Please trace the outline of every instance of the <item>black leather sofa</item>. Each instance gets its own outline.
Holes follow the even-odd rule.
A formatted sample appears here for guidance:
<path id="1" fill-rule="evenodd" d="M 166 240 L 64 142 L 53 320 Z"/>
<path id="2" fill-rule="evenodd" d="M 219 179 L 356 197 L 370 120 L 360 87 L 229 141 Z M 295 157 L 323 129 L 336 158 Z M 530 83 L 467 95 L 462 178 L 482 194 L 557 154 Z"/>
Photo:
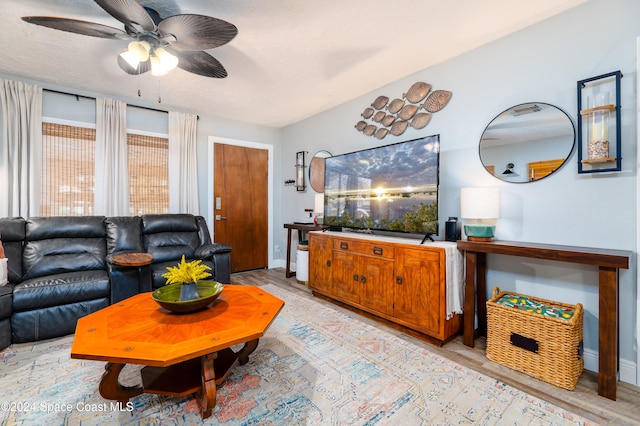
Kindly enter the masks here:
<path id="1" fill-rule="evenodd" d="M 0 218 L 0 236 L 8 261 L 9 284 L 0 288 L 0 349 L 11 344 L 46 339 L 74 333 L 77 319 L 139 292 L 150 291 L 165 284 L 165 279 L 161 277 L 167 266 L 174 266 L 184 254 L 187 260 L 200 259 L 212 268 L 213 279 L 225 283 L 230 283 L 230 246 L 212 242 L 204 217 L 185 214 L 165 214 L 128 217 L 83 216 L 78 217 Z M 111 261 L 114 255 L 129 252 L 144 252 L 153 254 L 155 260 L 149 265 L 135 268 L 118 266 Z"/>

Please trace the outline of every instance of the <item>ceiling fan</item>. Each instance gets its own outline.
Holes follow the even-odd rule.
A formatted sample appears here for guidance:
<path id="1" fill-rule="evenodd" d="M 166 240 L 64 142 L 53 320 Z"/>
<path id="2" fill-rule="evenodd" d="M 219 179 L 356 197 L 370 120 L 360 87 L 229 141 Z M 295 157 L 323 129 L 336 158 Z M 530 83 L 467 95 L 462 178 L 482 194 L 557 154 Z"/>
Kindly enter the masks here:
<path id="1" fill-rule="evenodd" d="M 216 48 L 228 43 L 237 35 L 238 31 L 234 25 L 221 19 L 195 14 L 178 14 L 162 19 L 156 10 L 143 6 L 136 0 L 94 0 L 99 6 L 116 19 L 124 24 L 124 31 L 113 27 L 81 20 L 57 17 L 41 16 L 26 16 L 21 18 L 26 22 L 58 30 L 95 37 L 129 41 L 129 46 L 119 54 L 117 59 L 120 67 L 129 74 L 136 75 L 150 71 L 155 75 L 162 75 L 176 67 L 201 76 L 219 78 L 227 78 L 227 72 L 220 62 L 204 50 Z"/>

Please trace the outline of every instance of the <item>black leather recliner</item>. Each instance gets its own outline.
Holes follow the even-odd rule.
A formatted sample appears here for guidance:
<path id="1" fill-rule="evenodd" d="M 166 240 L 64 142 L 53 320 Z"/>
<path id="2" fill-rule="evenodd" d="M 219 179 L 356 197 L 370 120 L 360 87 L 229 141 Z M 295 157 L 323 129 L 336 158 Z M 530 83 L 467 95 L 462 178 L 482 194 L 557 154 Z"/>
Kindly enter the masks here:
<path id="1" fill-rule="evenodd" d="M 142 238 L 145 251 L 153 255 L 154 259 L 151 268 L 153 290 L 166 284 L 166 280 L 162 275 L 167 272 L 167 266 L 176 266 L 184 254 L 187 262 L 199 259 L 211 268 L 212 279 L 224 283 L 230 283 L 230 257 L 231 246 L 219 243 L 212 244 L 209 232 L 203 217 L 186 214 L 179 214 L 161 215 L 142 215 Z"/>
<path id="2" fill-rule="evenodd" d="M 43 217 L 27 219 L 21 259 L 22 265 L 22 274 L 14 281 L 11 323 L 13 342 L 25 342 L 50 338 L 74 333 L 77 319 L 109 305 L 110 283 L 105 261 L 106 247 L 104 217 L 99 216 L 71 217 Z M 14 258 L 11 253 L 7 253 L 10 265 L 15 269 Z"/>

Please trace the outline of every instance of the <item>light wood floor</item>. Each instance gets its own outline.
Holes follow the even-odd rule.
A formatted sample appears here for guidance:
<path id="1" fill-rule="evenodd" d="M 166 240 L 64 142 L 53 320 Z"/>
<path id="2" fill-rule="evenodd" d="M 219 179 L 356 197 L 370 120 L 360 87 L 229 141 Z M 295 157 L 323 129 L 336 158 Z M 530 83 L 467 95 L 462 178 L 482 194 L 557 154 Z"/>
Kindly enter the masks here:
<path id="1" fill-rule="evenodd" d="M 589 419 L 604 425 L 640 425 L 640 388 L 623 382 L 618 382 L 616 402 L 597 395 L 597 374 L 589 371 L 583 373 L 574 392 L 566 390 L 538 380 L 488 360 L 485 355 L 485 338 L 476 340 L 474 349 L 463 345 L 461 335 L 442 347 L 438 347 L 409 335 L 386 323 L 369 316 L 362 315 L 362 320 L 396 335 L 400 336 L 467 367 Z M 344 308 L 313 296 L 306 286 L 297 282 L 295 277 L 285 278 L 285 272 L 283 268 L 236 273 L 231 276 L 232 283 L 254 285 L 272 284 L 295 293 L 300 296 L 312 298 L 319 303 L 331 305 L 338 310 L 344 310 Z"/>

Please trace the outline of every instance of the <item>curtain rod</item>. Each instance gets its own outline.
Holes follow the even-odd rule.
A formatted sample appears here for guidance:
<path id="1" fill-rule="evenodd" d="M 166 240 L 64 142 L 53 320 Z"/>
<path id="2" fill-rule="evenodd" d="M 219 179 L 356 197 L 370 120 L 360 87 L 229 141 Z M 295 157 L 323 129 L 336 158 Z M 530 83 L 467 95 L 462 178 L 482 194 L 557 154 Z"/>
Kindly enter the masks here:
<path id="1" fill-rule="evenodd" d="M 80 98 L 90 99 L 94 100 L 97 98 L 89 96 L 70 93 L 51 89 L 47 89 L 43 88 L 43 90 L 53 93 L 55 93 L 72 96 L 76 97 L 77 101 Z M 133 107 L 139 108 L 152 111 L 164 113 L 168 113 L 168 111 L 142 106 L 137 105 L 127 104 Z M 197 119 L 199 120 L 199 115 L 196 115 Z"/>

